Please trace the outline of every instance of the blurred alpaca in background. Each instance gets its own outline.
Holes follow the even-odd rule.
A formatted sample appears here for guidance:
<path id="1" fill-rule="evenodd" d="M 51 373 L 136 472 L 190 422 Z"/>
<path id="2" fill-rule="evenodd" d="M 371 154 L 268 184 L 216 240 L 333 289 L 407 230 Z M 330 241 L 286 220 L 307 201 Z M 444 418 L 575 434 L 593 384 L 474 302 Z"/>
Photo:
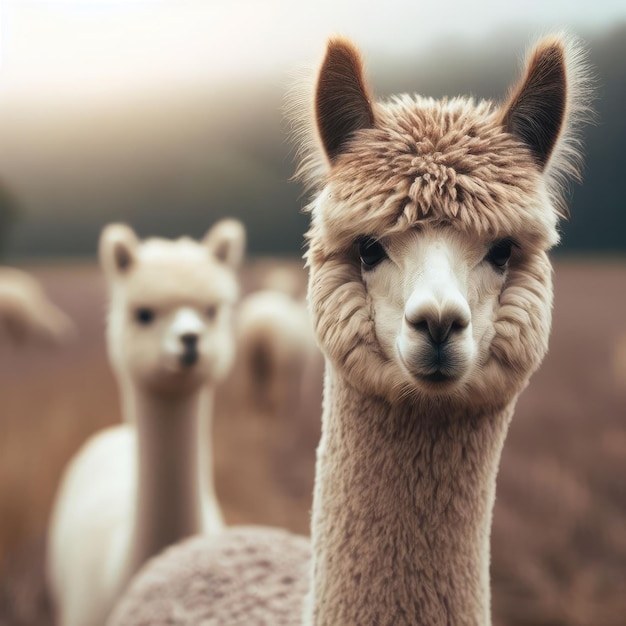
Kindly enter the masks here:
<path id="1" fill-rule="evenodd" d="M 3 266 L 0 270 L 0 345 L 11 345 L 15 346 L 32 345 L 56 346 L 65 343 L 74 333 L 74 325 L 67 315 L 49 300 L 37 280 L 24 271 Z"/>
<path id="2" fill-rule="evenodd" d="M 267 287 L 250 293 L 242 300 L 237 313 L 236 330 L 238 351 L 237 362 L 237 384 L 241 386 L 241 399 L 251 410 L 281 417 L 297 410 L 301 394 L 304 373 L 308 363 L 317 352 L 312 326 L 306 303 L 303 297 L 298 297 L 289 282 L 290 272 L 283 268 L 278 268 L 268 275 Z"/>
<path id="3" fill-rule="evenodd" d="M 232 219 L 217 223 L 199 243 L 185 237 L 174 241 L 154 238 L 141 242 L 127 225 L 110 225 L 102 232 L 99 257 L 109 287 L 110 305 L 107 336 L 109 356 L 120 387 L 125 422 L 95 434 L 72 459 L 58 492 L 49 531 L 48 576 L 60 626 L 101 626 L 123 586 L 144 561 L 168 545 L 196 532 L 217 532 L 222 526 L 222 515 L 215 496 L 212 474 L 211 420 L 214 386 L 226 376 L 235 357 L 231 316 L 240 289 L 235 271 L 243 260 L 244 228 Z"/>

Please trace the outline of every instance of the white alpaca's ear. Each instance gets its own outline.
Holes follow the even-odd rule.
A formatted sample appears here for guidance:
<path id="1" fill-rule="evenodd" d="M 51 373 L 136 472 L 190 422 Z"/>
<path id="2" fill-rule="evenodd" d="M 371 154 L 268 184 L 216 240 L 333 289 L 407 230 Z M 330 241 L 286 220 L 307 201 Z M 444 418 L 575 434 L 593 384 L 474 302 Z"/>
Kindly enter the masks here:
<path id="1" fill-rule="evenodd" d="M 566 52 L 563 41 L 556 37 L 549 37 L 536 44 L 528 59 L 523 77 L 512 89 L 502 113 L 502 124 L 505 129 L 519 139 L 529 148 L 541 170 L 545 168 L 552 154 L 564 128 L 566 111 L 568 102 L 568 86 L 566 64 Z"/>
<path id="2" fill-rule="evenodd" d="M 128 225 L 122 224 L 110 224 L 105 227 L 101 234 L 99 245 L 99 255 L 101 267 L 107 275 L 112 276 L 127 273 L 132 267 L 136 259 L 136 249 L 139 245 L 139 241 L 134 231 Z"/>
<path id="3" fill-rule="evenodd" d="M 371 97 L 363 75 L 363 64 L 359 52 L 351 42 L 343 39 L 331 39 L 328 44 L 326 54 L 318 75 L 315 97 L 315 114 L 318 132 L 328 159 L 333 163 L 345 147 L 346 143 L 356 131 L 374 126 L 374 116 L 371 104 Z"/>
<path id="4" fill-rule="evenodd" d="M 246 238 L 245 230 L 243 224 L 237 220 L 231 219 L 226 219 L 217 223 L 208 231 L 203 239 L 203 243 L 209 248 L 211 252 L 219 261 L 228 265 L 234 269 L 238 268 L 241 264 L 243 260 L 245 248 Z"/>

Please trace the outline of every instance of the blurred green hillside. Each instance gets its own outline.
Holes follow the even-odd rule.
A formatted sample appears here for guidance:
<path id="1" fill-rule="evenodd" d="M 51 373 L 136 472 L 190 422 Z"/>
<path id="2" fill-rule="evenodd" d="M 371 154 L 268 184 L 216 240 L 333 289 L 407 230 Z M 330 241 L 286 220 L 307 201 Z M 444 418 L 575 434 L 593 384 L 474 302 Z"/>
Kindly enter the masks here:
<path id="1" fill-rule="evenodd" d="M 4 252 L 7 258 L 93 256 L 101 227 L 108 222 L 119 219 L 130 223 L 143 235 L 202 235 L 216 218 L 227 215 L 240 217 L 247 225 L 251 254 L 293 255 L 301 253 L 308 217 L 300 211 L 305 202 L 299 184 L 290 181 L 294 168 L 294 154 L 283 117 L 283 100 L 291 80 L 277 75 L 275 81 L 183 90 L 143 93 L 125 101 L 47 105 L 33 101 L 23 108 L 0 102 L 0 174 L 6 188 L 19 204 L 20 212 L 8 235 Z M 587 37 L 591 63 L 596 73 L 598 124 L 585 129 L 586 163 L 583 186 L 571 186 L 572 219 L 565 225 L 561 253 L 626 253 L 626 211 L 623 207 L 622 177 L 624 173 L 622 146 L 626 144 L 626 116 L 622 115 L 626 96 L 626 23 L 601 36 Z M 528 41 L 528 36 L 507 33 L 478 47 L 467 42 L 445 43 L 416 58 L 395 58 L 367 52 L 370 77 L 378 97 L 405 90 L 435 96 L 464 94 L 501 99 L 519 72 L 519 58 Z"/>

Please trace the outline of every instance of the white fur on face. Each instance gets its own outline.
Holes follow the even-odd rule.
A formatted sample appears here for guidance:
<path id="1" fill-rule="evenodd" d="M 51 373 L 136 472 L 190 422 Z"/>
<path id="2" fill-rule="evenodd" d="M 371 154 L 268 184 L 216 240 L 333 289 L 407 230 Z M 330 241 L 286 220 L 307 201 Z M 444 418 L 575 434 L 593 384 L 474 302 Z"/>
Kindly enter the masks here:
<path id="1" fill-rule="evenodd" d="M 126 303 L 116 321 L 111 320 L 111 330 L 116 327 L 121 330 L 116 334 L 121 340 L 111 337 L 110 344 L 117 357 L 118 369 L 128 373 L 134 379 L 145 383 L 168 386 L 170 382 L 177 381 L 195 385 L 219 379 L 230 366 L 234 349 L 229 307 L 223 304 L 219 309 L 211 303 L 206 306 L 190 305 L 165 307 L 162 302 L 158 308 L 142 303 L 139 307 L 134 303 Z M 152 310 L 155 318 L 148 324 L 140 322 L 137 317 L 139 310 Z M 206 313 L 215 309 L 215 313 Z"/>
<path id="2" fill-rule="evenodd" d="M 504 275 L 484 260 L 489 247 L 487 243 L 472 241 L 451 230 L 426 228 L 384 238 L 382 242 L 388 257 L 373 269 L 361 271 L 372 306 L 376 335 L 388 359 L 396 362 L 412 385 L 426 392 L 449 391 L 467 381 L 487 359 L 493 335 L 499 296 L 504 284 Z"/>

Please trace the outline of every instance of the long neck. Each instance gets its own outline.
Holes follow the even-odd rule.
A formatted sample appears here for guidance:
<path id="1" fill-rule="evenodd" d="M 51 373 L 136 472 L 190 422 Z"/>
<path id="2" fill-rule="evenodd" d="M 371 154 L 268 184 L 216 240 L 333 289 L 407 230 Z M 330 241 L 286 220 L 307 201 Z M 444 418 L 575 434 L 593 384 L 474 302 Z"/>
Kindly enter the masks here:
<path id="1" fill-rule="evenodd" d="M 156 396 L 139 390 L 134 390 L 131 400 L 137 432 L 137 484 L 133 527 L 130 538 L 131 544 L 128 554 L 131 573 L 146 560 L 168 546 L 187 536 L 201 532 L 204 524 L 206 500 L 213 497 L 209 449 L 210 395 L 207 390 L 180 396 Z"/>
<path id="2" fill-rule="evenodd" d="M 392 407 L 383 401 L 364 396 L 340 379 L 334 379 L 327 366 L 322 436 L 318 450 L 312 521 L 313 579 L 305 622 L 316 626 L 346 624 L 484 626 L 490 624 L 489 543 L 497 467 L 513 406 L 498 415 L 449 415 L 421 412 L 410 403 Z"/>

